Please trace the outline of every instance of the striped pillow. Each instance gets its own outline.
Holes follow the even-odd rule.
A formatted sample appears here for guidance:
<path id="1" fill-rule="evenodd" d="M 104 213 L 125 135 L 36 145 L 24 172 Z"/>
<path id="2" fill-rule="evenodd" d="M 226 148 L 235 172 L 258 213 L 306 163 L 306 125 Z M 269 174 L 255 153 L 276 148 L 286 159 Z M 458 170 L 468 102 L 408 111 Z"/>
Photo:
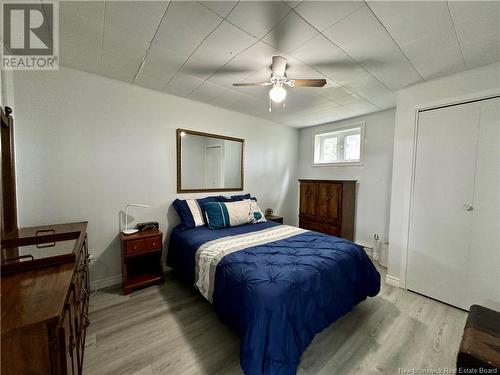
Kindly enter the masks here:
<path id="1" fill-rule="evenodd" d="M 245 201 L 229 202 L 210 202 L 205 205 L 205 213 L 207 224 L 210 229 L 219 229 L 236 226 L 247 224 L 251 222 L 253 217 L 251 214 L 251 205 L 249 200 L 243 200 Z"/>
<path id="2" fill-rule="evenodd" d="M 204 209 L 205 205 L 209 202 L 216 202 L 220 200 L 220 196 L 215 196 L 199 199 L 188 199 L 184 200 L 176 199 L 173 203 L 173 205 L 178 214 L 185 229 L 188 229 L 205 225 L 204 216 Z"/>

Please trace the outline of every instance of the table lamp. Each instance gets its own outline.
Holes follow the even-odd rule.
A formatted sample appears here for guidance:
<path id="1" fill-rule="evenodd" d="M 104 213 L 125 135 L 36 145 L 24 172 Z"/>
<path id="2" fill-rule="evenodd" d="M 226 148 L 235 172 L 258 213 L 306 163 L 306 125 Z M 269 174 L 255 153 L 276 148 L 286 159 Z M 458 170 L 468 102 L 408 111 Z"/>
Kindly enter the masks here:
<path id="1" fill-rule="evenodd" d="M 151 207 L 149 205 L 141 204 L 127 204 L 125 210 L 125 228 L 122 232 L 126 235 L 132 234 L 138 232 L 138 229 L 128 229 L 128 208 L 131 207 L 140 207 L 147 208 Z"/>

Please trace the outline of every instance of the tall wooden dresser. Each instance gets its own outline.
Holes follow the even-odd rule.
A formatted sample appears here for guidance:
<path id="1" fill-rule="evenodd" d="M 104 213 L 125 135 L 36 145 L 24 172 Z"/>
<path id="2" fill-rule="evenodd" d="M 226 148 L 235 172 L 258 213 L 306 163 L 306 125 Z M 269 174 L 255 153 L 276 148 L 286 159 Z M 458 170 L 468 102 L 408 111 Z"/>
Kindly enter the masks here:
<path id="1" fill-rule="evenodd" d="M 356 189 L 357 181 L 351 180 L 306 180 L 300 179 L 300 194 L 299 227 L 340 237 L 353 241 L 355 229 Z"/>
<path id="2" fill-rule="evenodd" d="M 88 316 L 89 292 L 88 261 L 89 257 L 86 233 L 87 222 L 81 222 L 20 229 L 10 237 L 2 239 L 2 256 L 5 249 L 21 252 L 22 246 L 31 246 L 34 240 L 36 245 L 49 241 L 52 245 L 36 246 L 36 251 L 56 251 L 56 243 L 70 243 L 70 253 L 57 258 L 57 264 L 47 265 L 41 263 L 55 260 L 40 259 L 35 269 L 18 271 L 2 275 L 1 282 L 2 307 L 1 312 L 1 375 L 36 374 L 82 374 L 86 327 L 89 323 Z M 26 258 L 25 254 L 17 258 Z M 38 260 L 32 256 L 32 260 Z"/>

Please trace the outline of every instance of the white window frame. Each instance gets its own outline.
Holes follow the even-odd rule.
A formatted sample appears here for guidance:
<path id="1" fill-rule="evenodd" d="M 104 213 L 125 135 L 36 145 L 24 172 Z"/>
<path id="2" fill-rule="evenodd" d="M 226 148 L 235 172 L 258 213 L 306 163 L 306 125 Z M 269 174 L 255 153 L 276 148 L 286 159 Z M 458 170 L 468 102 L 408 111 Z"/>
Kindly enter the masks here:
<path id="1" fill-rule="evenodd" d="M 364 165 L 364 157 L 365 135 L 365 122 L 363 121 L 343 126 L 333 127 L 327 130 L 318 131 L 312 134 L 312 166 L 315 167 L 350 166 L 360 166 Z M 316 136 L 321 135 L 354 129 L 355 128 L 360 128 L 360 157 L 359 161 L 339 161 L 324 163 L 315 163 L 316 143 Z"/>

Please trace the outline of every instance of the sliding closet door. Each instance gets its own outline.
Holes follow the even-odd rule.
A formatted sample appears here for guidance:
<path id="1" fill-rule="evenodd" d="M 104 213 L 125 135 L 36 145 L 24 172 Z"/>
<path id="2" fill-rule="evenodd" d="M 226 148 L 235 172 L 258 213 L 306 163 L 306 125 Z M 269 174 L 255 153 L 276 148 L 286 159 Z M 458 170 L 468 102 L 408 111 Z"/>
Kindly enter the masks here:
<path id="1" fill-rule="evenodd" d="M 480 123 L 479 130 L 476 174 L 474 190 L 473 217 L 472 223 L 470 255 L 467 267 L 468 271 L 468 283 L 467 287 L 469 300 L 469 304 L 480 304 L 500 311 L 500 178 L 500 98 L 482 101 L 478 104 L 480 108 Z"/>
<path id="2" fill-rule="evenodd" d="M 407 288 L 414 291 L 462 308 L 468 308 L 466 295 L 467 275 L 467 267 L 472 228 L 475 168 L 479 126 L 480 105 L 474 103 L 420 112 L 417 133 L 416 156 L 408 254 Z"/>

